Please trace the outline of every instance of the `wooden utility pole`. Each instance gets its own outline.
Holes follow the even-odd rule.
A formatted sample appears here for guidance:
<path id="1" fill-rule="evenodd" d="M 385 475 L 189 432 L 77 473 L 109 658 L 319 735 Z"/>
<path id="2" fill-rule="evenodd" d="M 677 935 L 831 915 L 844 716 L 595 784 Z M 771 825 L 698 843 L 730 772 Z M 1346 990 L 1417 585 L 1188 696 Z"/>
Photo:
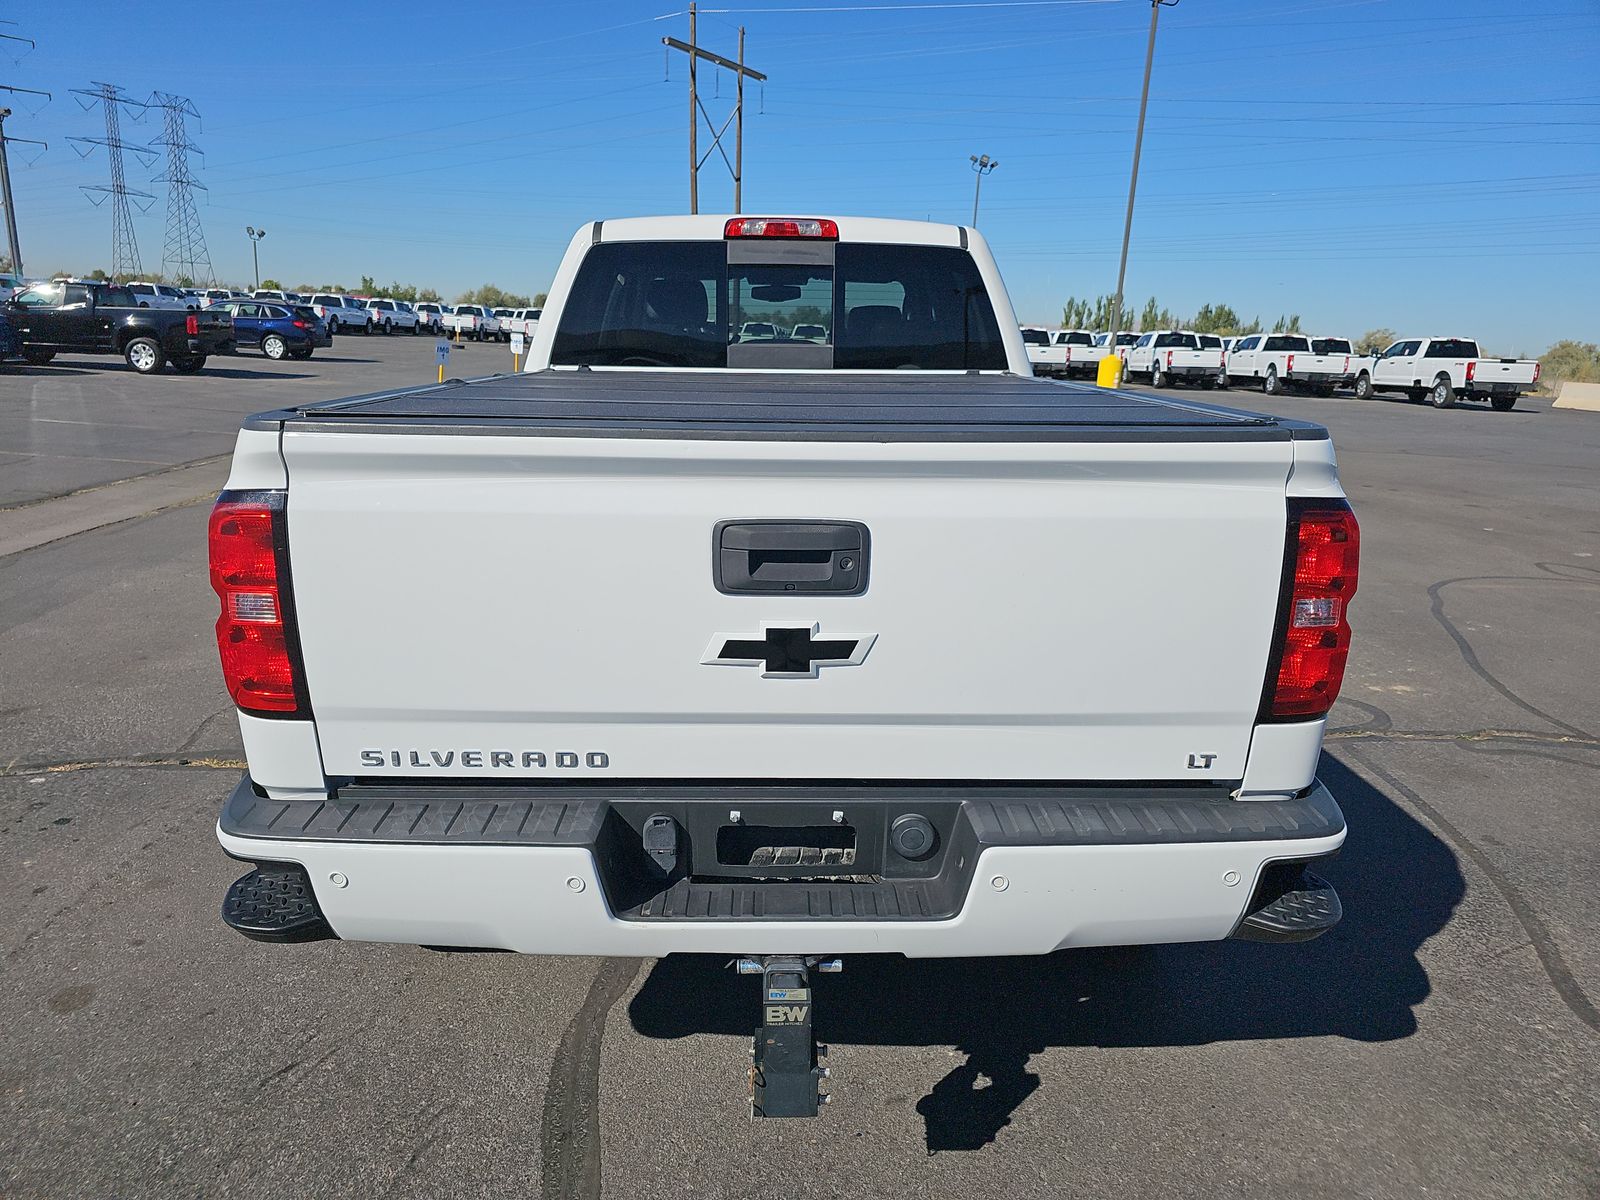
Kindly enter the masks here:
<path id="1" fill-rule="evenodd" d="M 688 43 L 669 37 L 662 38 L 663 45 L 686 53 L 689 57 L 689 156 L 690 212 L 698 213 L 698 173 L 713 151 L 720 153 L 730 172 L 734 185 L 734 212 L 742 212 L 742 145 L 745 78 L 764 83 L 768 77 L 744 64 L 745 28 L 739 28 L 739 56 L 737 62 L 708 51 L 698 46 L 696 4 L 689 5 L 690 39 Z M 733 112 L 719 126 L 712 119 L 700 97 L 697 84 L 697 64 L 702 59 L 715 67 L 732 71 L 736 77 L 736 102 Z M 698 129 L 702 116 L 711 135 L 711 145 L 703 157 L 698 151 Z M 721 141 L 731 123 L 735 130 L 735 152 L 731 162 Z"/>

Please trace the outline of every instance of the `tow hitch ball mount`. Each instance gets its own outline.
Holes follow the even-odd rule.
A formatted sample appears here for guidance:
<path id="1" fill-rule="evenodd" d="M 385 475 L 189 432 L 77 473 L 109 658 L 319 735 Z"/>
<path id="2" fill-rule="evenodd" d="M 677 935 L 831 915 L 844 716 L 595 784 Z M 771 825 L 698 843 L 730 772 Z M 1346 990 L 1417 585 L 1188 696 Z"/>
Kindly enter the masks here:
<path id="1" fill-rule="evenodd" d="M 737 959 L 738 973 L 762 975 L 761 1021 L 754 1038 L 749 1075 L 751 1118 L 814 1117 L 830 1097 L 820 1091 L 820 1082 L 829 1076 L 829 1069 L 818 1061 L 827 1056 L 827 1048 L 816 1044 L 812 1028 L 813 1001 L 809 972 L 836 973 L 843 969 L 841 960 L 793 956 L 762 956 Z"/>

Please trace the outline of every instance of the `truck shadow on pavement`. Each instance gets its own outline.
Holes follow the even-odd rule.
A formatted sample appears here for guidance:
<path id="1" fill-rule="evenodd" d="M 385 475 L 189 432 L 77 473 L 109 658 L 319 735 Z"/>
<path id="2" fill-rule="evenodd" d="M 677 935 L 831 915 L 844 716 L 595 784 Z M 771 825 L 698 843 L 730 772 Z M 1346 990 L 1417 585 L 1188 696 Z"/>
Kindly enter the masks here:
<path id="1" fill-rule="evenodd" d="M 1417 952 L 1448 921 L 1465 892 L 1456 853 L 1411 814 L 1326 752 L 1319 772 L 1344 808 L 1351 831 L 1341 856 L 1322 867 L 1345 901 L 1345 919 L 1333 932 L 1309 944 L 1278 946 L 1243 942 L 1063 951 L 1044 958 L 907 959 L 897 956 L 849 956 L 842 975 L 813 975 L 816 1037 L 826 1045 L 951 1046 L 968 1056 L 916 1103 L 925 1123 L 927 1152 L 976 1150 L 995 1140 L 1017 1109 L 1043 1084 L 1028 1060 L 1050 1047 L 1173 1047 L 1228 1041 L 1334 1036 L 1372 1043 L 1409 1037 L 1417 1028 L 1414 1010 L 1431 989 Z M 658 960 L 630 1005 L 631 1023 L 645 1037 L 672 1038 L 698 1033 L 753 1034 L 758 1012 L 758 978 L 730 974 L 725 957 L 684 955 Z"/>

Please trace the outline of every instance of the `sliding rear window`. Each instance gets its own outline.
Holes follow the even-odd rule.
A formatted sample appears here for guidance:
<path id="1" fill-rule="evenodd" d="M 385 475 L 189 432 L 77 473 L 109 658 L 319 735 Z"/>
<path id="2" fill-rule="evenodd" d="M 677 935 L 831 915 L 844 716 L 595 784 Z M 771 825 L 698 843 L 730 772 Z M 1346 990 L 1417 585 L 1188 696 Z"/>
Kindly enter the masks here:
<path id="1" fill-rule="evenodd" d="M 620 242 L 595 245 L 583 259 L 551 347 L 555 365 L 716 368 L 1004 370 L 1008 364 L 993 308 L 971 255 L 957 247 L 783 242 Z"/>

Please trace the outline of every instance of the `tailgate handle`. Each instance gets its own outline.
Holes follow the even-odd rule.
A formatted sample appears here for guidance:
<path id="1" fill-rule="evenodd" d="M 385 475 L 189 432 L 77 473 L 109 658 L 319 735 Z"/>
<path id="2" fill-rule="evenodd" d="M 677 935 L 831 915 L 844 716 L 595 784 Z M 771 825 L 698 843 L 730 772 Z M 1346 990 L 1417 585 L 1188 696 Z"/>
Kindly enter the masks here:
<path id="1" fill-rule="evenodd" d="M 806 520 L 719 521 L 713 534 L 713 575 L 716 588 L 726 594 L 813 594 L 858 595 L 867 589 L 869 536 L 866 526 L 858 522 Z"/>

